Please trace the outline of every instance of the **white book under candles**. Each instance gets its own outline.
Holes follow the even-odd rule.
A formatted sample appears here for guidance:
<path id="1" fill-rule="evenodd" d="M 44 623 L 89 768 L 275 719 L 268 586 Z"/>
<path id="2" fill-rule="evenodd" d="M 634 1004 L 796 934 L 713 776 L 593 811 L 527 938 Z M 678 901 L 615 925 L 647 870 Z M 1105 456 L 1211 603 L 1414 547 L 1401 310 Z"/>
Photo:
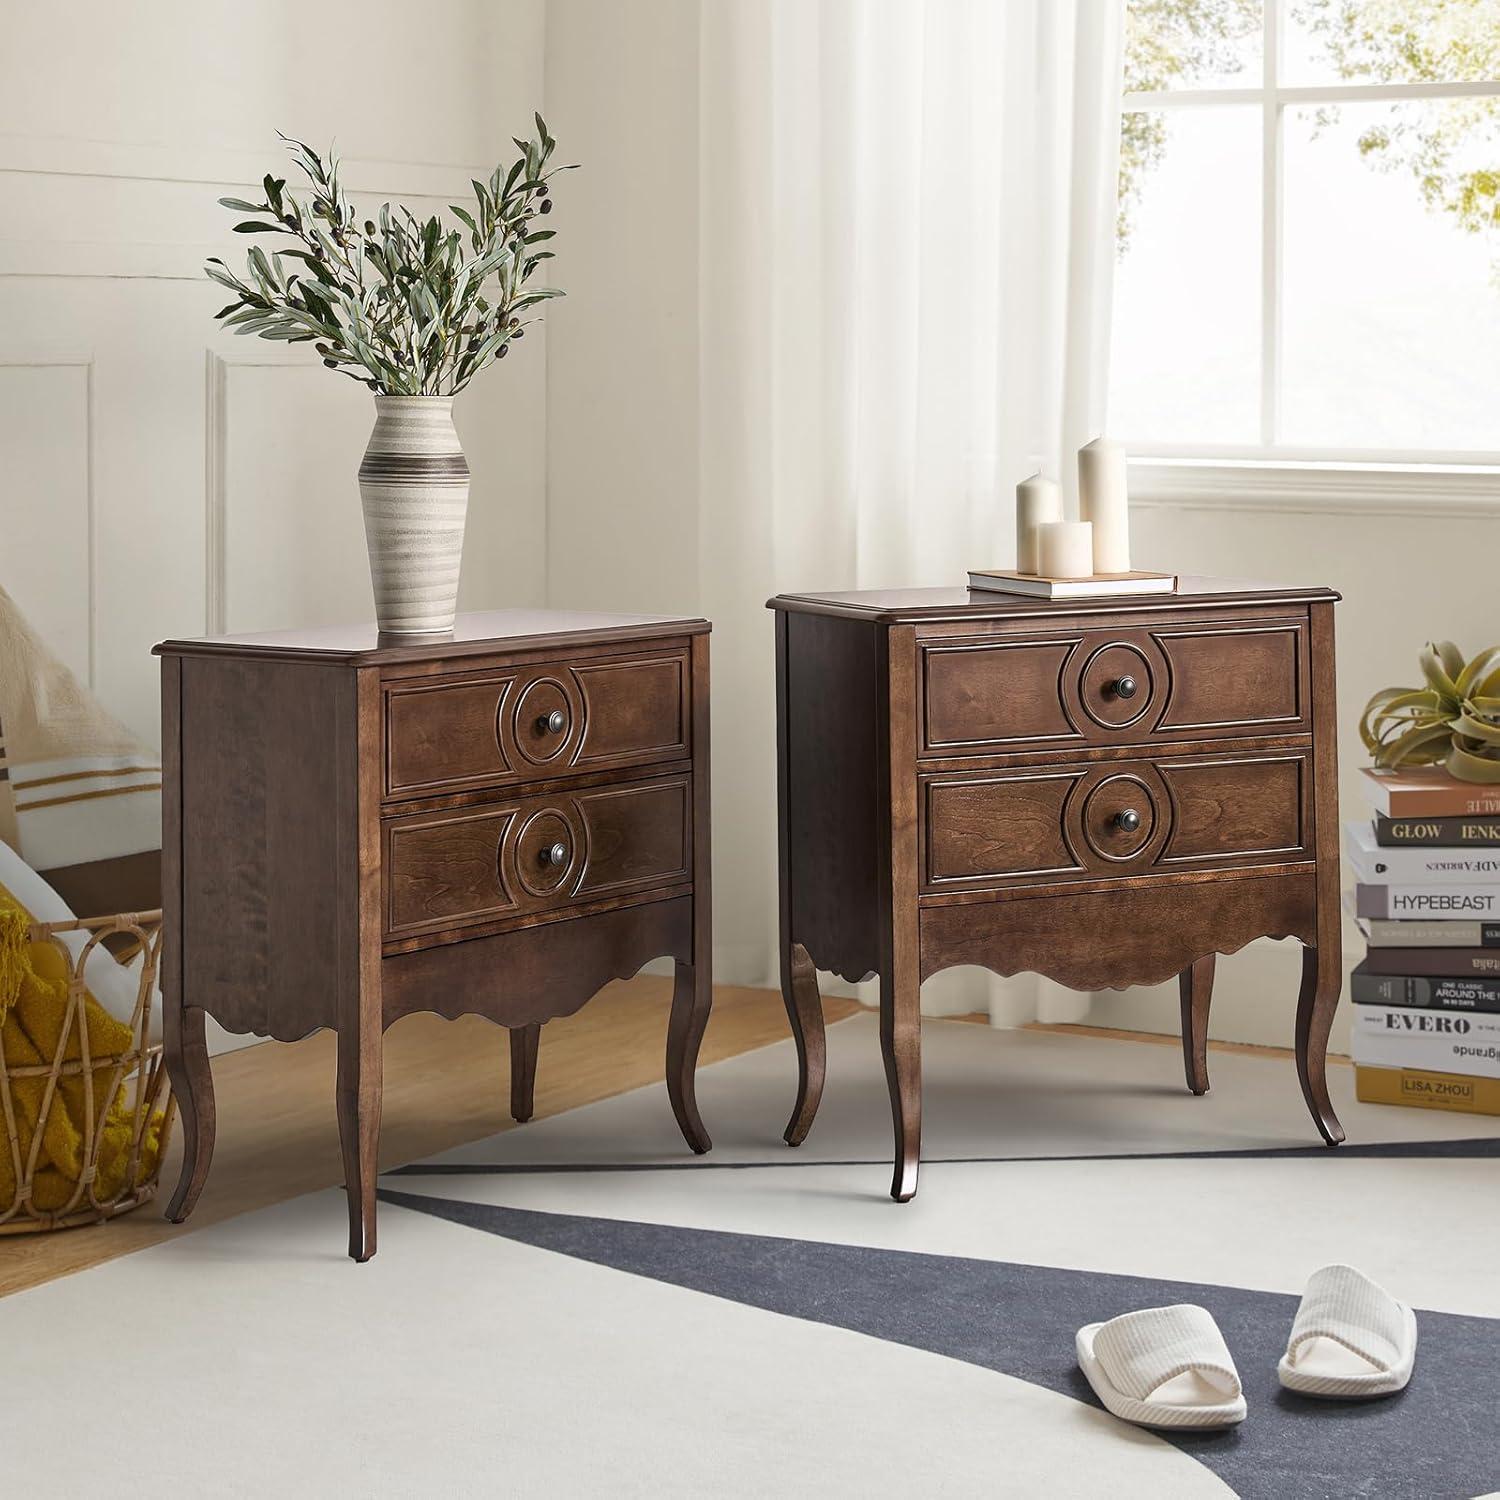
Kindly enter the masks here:
<path id="1" fill-rule="evenodd" d="M 1118 596 L 1166 594 L 1174 592 L 1176 585 L 1176 575 L 1140 572 L 1084 577 L 1055 577 L 1004 570 L 971 570 L 968 575 L 969 589 L 1057 600 Z"/>
<path id="2" fill-rule="evenodd" d="M 1100 437 L 1084 445 L 1078 452 L 1079 518 L 1093 525 L 1093 572 L 1100 574 L 1127 574 L 1131 572 L 1126 452 L 1122 444 Z"/>

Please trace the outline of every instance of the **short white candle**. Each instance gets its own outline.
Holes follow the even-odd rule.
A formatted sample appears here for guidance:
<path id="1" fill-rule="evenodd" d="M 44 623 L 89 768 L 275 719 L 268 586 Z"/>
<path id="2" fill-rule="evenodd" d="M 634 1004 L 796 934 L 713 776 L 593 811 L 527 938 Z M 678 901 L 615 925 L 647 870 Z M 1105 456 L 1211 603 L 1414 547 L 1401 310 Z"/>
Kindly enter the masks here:
<path id="1" fill-rule="evenodd" d="M 1090 522 L 1056 521 L 1042 524 L 1038 529 L 1038 570 L 1041 576 L 1051 578 L 1086 578 L 1093 574 L 1094 528 Z"/>
<path id="2" fill-rule="evenodd" d="M 1020 482 L 1016 490 L 1016 571 L 1025 574 L 1038 573 L 1037 533 L 1039 526 L 1063 519 L 1061 487 L 1054 481 L 1036 474 Z"/>
<path id="3" fill-rule="evenodd" d="M 1131 570 L 1130 553 L 1126 453 L 1123 446 L 1104 438 L 1098 438 L 1085 445 L 1078 453 L 1079 490 L 1079 515 L 1094 526 L 1094 548 L 1093 571 L 1097 573 L 1125 573 Z"/>

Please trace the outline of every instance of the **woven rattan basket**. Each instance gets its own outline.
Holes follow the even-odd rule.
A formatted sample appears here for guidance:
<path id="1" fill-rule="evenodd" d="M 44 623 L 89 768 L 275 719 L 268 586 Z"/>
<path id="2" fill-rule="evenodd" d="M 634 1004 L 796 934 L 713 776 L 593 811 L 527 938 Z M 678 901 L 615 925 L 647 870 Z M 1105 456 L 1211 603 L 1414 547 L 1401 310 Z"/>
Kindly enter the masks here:
<path id="1" fill-rule="evenodd" d="M 155 912 L 32 925 L 31 942 L 48 942 L 60 951 L 66 967 L 68 990 L 65 1022 L 52 1061 L 24 1066 L 0 1062 L 0 1116 L 5 1130 L 0 1142 L 8 1153 L 16 1187 L 8 1202 L 0 1198 L 0 1237 L 97 1223 L 140 1206 L 155 1195 L 172 1123 L 173 1108 L 159 1044 L 148 1041 L 161 939 L 161 912 Z M 86 976 L 92 966 L 117 962 L 104 940 L 126 939 L 143 953 L 128 1051 L 100 1055 L 91 1049 L 85 1005 Z M 52 1110 L 65 1108 L 59 1085 L 77 1079 L 75 1098 L 81 1098 L 82 1172 L 67 1201 L 47 1211 L 33 1203 L 33 1190 L 42 1156 L 44 1129 Z M 98 1168 L 110 1103 L 121 1088 L 130 1126 L 128 1163 L 118 1186 L 108 1197 L 99 1193 Z M 17 1086 L 32 1080 L 42 1080 L 38 1122 L 27 1151 L 22 1153 Z M 148 1172 L 140 1172 L 153 1115 L 162 1114 L 157 1152 Z M 76 955 L 60 934 L 89 934 Z M 80 1055 L 70 1060 L 66 1055 L 75 1037 Z"/>

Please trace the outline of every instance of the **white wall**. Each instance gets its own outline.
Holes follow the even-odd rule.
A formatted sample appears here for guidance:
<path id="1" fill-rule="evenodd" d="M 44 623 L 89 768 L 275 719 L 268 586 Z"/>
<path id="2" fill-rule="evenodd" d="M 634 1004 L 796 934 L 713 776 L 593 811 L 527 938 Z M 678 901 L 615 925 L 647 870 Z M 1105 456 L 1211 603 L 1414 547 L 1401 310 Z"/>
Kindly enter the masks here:
<path id="1" fill-rule="evenodd" d="M 157 736 L 156 641 L 164 636 L 366 617 L 371 609 L 355 474 L 373 416 L 368 393 L 300 348 L 221 334 L 210 317 L 226 298 L 200 272 L 206 254 L 244 254 L 219 195 L 254 196 L 266 170 L 282 171 L 277 129 L 347 152 L 347 181 L 361 203 L 400 198 L 421 212 L 467 195 L 469 178 L 509 157 L 542 97 L 545 0 L 451 0 L 418 9 L 397 0 L 319 3 L 158 0 L 137 7 L 92 0 L 60 7 L 5 0 L 0 15 L 0 469 L 0 581 L 116 713 L 154 743 Z M 456 416 L 475 475 L 463 591 L 468 605 L 541 601 L 545 594 L 545 338 L 537 336 L 460 397 Z"/>
<path id="2" fill-rule="evenodd" d="M 588 0 L 550 0 L 547 17 L 546 104 L 560 159 L 582 163 L 565 181 L 553 219 L 566 258 L 560 280 L 569 296 L 550 311 L 547 401 L 548 599 L 553 606 L 696 613 L 700 606 L 698 550 L 698 0 L 633 0 L 627 5 Z"/>

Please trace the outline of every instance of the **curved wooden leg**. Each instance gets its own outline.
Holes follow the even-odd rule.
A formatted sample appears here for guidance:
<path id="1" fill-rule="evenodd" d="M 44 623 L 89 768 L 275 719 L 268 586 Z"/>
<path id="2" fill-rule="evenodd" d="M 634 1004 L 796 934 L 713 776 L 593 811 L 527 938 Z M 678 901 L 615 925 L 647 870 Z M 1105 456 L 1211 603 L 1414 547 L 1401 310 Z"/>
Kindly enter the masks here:
<path id="1" fill-rule="evenodd" d="M 511 1110 L 512 1118 L 519 1123 L 529 1122 L 533 1114 L 535 1080 L 541 1026 L 537 1024 L 509 1029 Z"/>
<path id="2" fill-rule="evenodd" d="M 699 1114 L 695 1092 L 695 1074 L 699 1050 L 711 1009 L 711 985 L 707 974 L 697 965 L 678 960 L 666 1051 L 666 1072 L 669 1097 L 678 1124 L 690 1148 L 700 1154 L 707 1152 L 712 1143 Z"/>
<path id="3" fill-rule="evenodd" d="M 359 1263 L 369 1260 L 376 1251 L 376 1188 L 378 1176 L 378 1146 L 381 1110 L 382 1039 L 377 1019 L 365 1026 L 344 1025 L 339 1028 L 336 1099 L 350 1227 L 349 1256 Z"/>
<path id="4" fill-rule="evenodd" d="M 1299 1078 L 1307 1105 L 1326 1143 L 1334 1147 L 1345 1139 L 1344 1131 L 1332 1107 L 1326 1083 L 1326 1056 L 1327 1040 L 1342 987 L 1342 965 L 1338 949 L 1304 947 L 1302 980 L 1296 1021 L 1296 1055 Z"/>
<path id="5" fill-rule="evenodd" d="M 921 1128 L 920 987 L 914 976 L 905 977 L 905 982 L 882 973 L 880 991 L 880 1020 L 881 1040 L 893 1117 L 895 1153 L 891 1195 L 898 1202 L 910 1201 L 917 1189 Z"/>
<path id="6" fill-rule="evenodd" d="M 792 942 L 784 948 L 782 956 L 782 992 L 797 1050 L 799 1075 L 796 1102 L 784 1134 L 785 1143 L 794 1147 L 800 1145 L 808 1134 L 819 1106 L 826 1076 L 826 1038 L 823 1014 L 814 965 L 805 947 Z"/>
<path id="7" fill-rule="evenodd" d="M 216 1106 L 206 1045 L 205 1012 L 200 1007 L 168 1007 L 164 1017 L 164 1055 L 173 1093 L 182 1122 L 183 1158 L 178 1182 L 164 1215 L 169 1221 L 181 1223 L 189 1216 L 198 1201 L 212 1161 L 216 1126 Z"/>
<path id="8" fill-rule="evenodd" d="M 1210 954 L 1197 960 L 1179 975 L 1181 1014 L 1181 1030 L 1187 1086 L 1194 1095 L 1204 1095 L 1210 1088 L 1207 1064 L 1207 1034 L 1216 956 Z"/>

